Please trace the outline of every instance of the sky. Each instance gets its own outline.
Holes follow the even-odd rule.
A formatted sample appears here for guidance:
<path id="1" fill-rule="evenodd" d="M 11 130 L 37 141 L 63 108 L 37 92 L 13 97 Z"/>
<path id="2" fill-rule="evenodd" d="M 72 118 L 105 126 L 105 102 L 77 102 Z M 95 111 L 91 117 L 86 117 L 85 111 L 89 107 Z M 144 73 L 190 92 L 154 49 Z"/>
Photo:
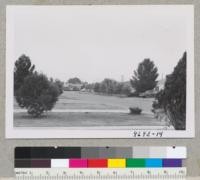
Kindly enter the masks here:
<path id="1" fill-rule="evenodd" d="M 128 82 L 133 74 L 133 71 L 137 69 L 139 63 L 146 58 L 153 60 L 158 69 L 159 79 L 172 72 L 178 61 L 181 58 L 184 51 L 189 51 L 188 43 L 193 37 L 191 24 L 192 18 L 192 10 L 191 6 L 171 6 L 167 5 L 163 6 L 82 6 L 11 6 L 7 10 L 7 37 L 11 32 L 15 35 L 12 42 L 14 49 L 7 48 L 8 53 L 13 53 L 13 63 L 23 54 L 29 56 L 32 62 L 36 66 L 36 70 L 45 74 L 49 77 L 57 78 L 63 81 L 67 81 L 71 77 L 79 77 L 82 81 L 93 82 L 101 81 L 105 78 L 110 78 L 119 81 L 123 80 Z"/>

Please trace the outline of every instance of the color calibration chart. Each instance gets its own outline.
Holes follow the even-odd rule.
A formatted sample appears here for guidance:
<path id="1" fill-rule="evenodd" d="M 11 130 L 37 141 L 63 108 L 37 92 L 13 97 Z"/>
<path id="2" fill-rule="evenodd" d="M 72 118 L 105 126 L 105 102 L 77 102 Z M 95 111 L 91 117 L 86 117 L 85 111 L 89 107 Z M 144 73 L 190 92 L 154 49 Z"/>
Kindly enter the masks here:
<path id="1" fill-rule="evenodd" d="M 115 179 L 119 180 L 138 179 L 186 179 L 186 169 L 184 166 L 184 161 L 187 157 L 186 147 L 156 147 L 17 147 L 15 150 L 15 172 L 17 180 L 18 179 L 75 179 L 81 180 L 82 179 Z"/>

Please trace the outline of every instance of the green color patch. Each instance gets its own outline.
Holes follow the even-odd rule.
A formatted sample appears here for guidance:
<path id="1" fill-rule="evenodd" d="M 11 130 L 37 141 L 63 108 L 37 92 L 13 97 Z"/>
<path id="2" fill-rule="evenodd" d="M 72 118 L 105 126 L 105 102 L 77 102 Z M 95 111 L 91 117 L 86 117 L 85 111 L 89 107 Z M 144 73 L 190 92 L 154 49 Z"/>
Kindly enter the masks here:
<path id="1" fill-rule="evenodd" d="M 126 159 L 126 167 L 136 167 L 140 168 L 141 167 L 145 167 L 145 159 L 141 159 L 137 158 L 139 159 Z"/>

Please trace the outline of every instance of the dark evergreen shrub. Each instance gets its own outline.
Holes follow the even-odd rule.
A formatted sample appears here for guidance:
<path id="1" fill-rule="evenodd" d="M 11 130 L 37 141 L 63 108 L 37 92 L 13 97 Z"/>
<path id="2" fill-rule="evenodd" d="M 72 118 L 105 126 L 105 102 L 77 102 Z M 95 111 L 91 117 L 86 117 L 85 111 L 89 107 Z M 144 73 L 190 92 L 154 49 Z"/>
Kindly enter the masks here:
<path id="1" fill-rule="evenodd" d="M 21 108 L 26 108 L 28 113 L 34 117 L 39 117 L 44 111 L 48 111 L 52 109 L 58 99 L 58 96 L 62 93 L 61 88 L 60 81 L 53 82 L 53 81 L 48 80 L 48 79 L 45 74 L 40 74 L 35 71 L 34 73 L 34 69 L 36 67 L 32 65 L 30 60 L 27 56 L 23 55 L 15 62 L 14 75 L 14 95 L 16 100 L 18 104 Z"/>
<path id="2" fill-rule="evenodd" d="M 171 74 L 167 76 L 165 84 L 165 87 L 163 91 L 159 92 L 156 98 L 158 102 L 158 106 L 164 108 L 176 130 L 184 130 L 186 125 L 186 57 L 187 59 L 186 52 L 185 52 L 174 69 L 174 70 Z"/>
<path id="3" fill-rule="evenodd" d="M 129 110 L 130 110 L 130 114 L 138 114 L 136 115 L 141 114 L 142 111 L 143 110 L 137 107 L 130 107 Z"/>
<path id="4" fill-rule="evenodd" d="M 29 75 L 24 79 L 24 83 L 18 90 L 16 94 L 16 99 L 20 107 L 25 108 L 29 111 L 27 112 L 34 117 L 38 117 L 39 116 L 45 111 L 51 110 L 54 106 L 56 102 L 58 99 L 59 94 L 60 94 L 58 86 L 54 83 L 50 82 L 46 76 L 42 74 L 39 74 L 35 72 L 35 73 Z"/>

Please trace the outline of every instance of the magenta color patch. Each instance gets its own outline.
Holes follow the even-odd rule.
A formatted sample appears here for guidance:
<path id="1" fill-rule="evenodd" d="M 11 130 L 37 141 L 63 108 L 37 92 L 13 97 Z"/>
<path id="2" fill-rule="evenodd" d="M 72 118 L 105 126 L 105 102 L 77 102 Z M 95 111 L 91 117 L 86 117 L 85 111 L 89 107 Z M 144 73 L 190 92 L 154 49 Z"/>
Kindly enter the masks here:
<path id="1" fill-rule="evenodd" d="M 69 167 L 72 168 L 87 168 L 87 159 L 69 159 Z"/>

